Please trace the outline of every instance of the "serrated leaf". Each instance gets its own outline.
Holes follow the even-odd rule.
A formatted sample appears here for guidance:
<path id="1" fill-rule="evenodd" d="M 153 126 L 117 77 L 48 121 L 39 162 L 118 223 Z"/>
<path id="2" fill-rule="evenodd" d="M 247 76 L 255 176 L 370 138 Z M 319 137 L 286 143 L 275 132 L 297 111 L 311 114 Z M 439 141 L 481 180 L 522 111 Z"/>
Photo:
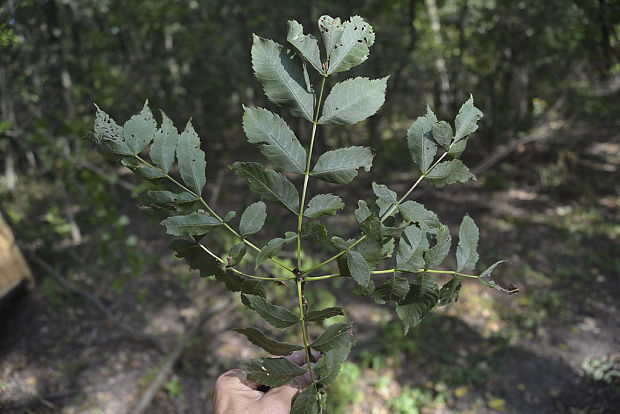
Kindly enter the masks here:
<path id="1" fill-rule="evenodd" d="M 156 182 L 166 176 L 161 170 L 143 164 L 133 157 L 127 157 L 125 156 L 120 159 L 121 164 L 125 166 L 131 170 L 135 175 L 139 177 L 149 181 Z"/>
<path id="2" fill-rule="evenodd" d="M 179 135 L 171 120 L 170 120 L 162 110 L 162 124 L 155 134 L 153 142 L 150 148 L 149 156 L 153 162 L 165 172 L 168 173 L 171 167 L 174 162 Z"/>
<path id="3" fill-rule="evenodd" d="M 282 206 L 288 209 L 296 215 L 299 209 L 299 195 L 294 185 L 283 175 L 274 171 L 265 169 L 261 164 L 252 162 L 236 162 L 229 167 L 238 175 L 246 180 L 250 188 L 250 190 L 260 196 L 262 200 L 273 202 Z"/>
<path id="4" fill-rule="evenodd" d="M 436 234 L 441 226 L 441 223 L 435 213 L 427 209 L 420 203 L 411 200 L 403 203 L 398 207 L 401 215 L 405 224 L 413 223 L 419 226 L 424 231 L 432 234 Z"/>
<path id="5" fill-rule="evenodd" d="M 153 139 L 157 129 L 157 125 L 148 106 L 148 100 L 144 105 L 140 113 L 132 116 L 123 126 L 123 137 L 126 142 L 128 147 L 132 152 L 135 155 L 139 154 Z"/>
<path id="6" fill-rule="evenodd" d="M 410 328 L 416 325 L 435 308 L 439 299 L 439 290 L 435 278 L 431 275 L 423 273 L 416 277 L 410 285 L 410 289 L 404 300 L 396 306 L 396 310 L 397 314 L 404 324 L 404 333 L 407 334 Z"/>
<path id="7" fill-rule="evenodd" d="M 285 356 L 289 355 L 294 351 L 303 349 L 303 347 L 301 346 L 275 340 L 267 337 L 259 330 L 253 327 L 248 327 L 246 328 L 237 328 L 233 330 L 246 336 L 251 343 L 260 347 L 272 355 Z"/>
<path id="8" fill-rule="evenodd" d="M 294 241 L 296 241 L 298 236 L 297 233 L 288 231 L 289 232 L 285 232 L 284 244 L 288 244 Z"/>
<path id="9" fill-rule="evenodd" d="M 452 140 L 452 128 L 448 122 L 444 121 L 439 122 L 432 125 L 432 135 L 435 141 L 446 149 L 448 149 Z"/>
<path id="10" fill-rule="evenodd" d="M 360 243 L 352 249 L 352 250 L 360 253 L 368 264 L 371 269 L 376 267 L 381 262 L 387 258 L 390 257 L 394 247 L 394 240 L 390 239 L 382 243 L 378 239 L 366 238 Z"/>
<path id="11" fill-rule="evenodd" d="M 328 385 L 336 379 L 340 371 L 342 365 L 347 359 L 351 349 L 350 347 L 343 347 L 334 349 L 324 354 L 314 367 L 314 371 L 318 374 L 320 383 L 324 385 Z"/>
<path id="12" fill-rule="evenodd" d="M 384 214 L 394 206 L 397 202 L 397 196 L 395 192 L 391 190 L 385 185 L 380 185 L 373 182 L 372 187 L 373 191 L 377 197 L 377 205 L 379 208 L 379 216 L 383 219 Z"/>
<path id="13" fill-rule="evenodd" d="M 293 132 L 281 117 L 263 108 L 258 107 L 254 108 L 244 107 L 243 128 L 249 142 L 255 144 L 264 156 L 274 163 L 275 166 L 289 172 L 303 174 L 306 166 L 306 151 L 301 145 Z"/>
<path id="14" fill-rule="evenodd" d="M 338 125 L 353 125 L 364 120 L 377 112 L 383 104 L 385 100 L 385 93 L 389 76 L 383 78 L 371 80 L 367 78 L 361 77 L 350 79 L 337 83 L 331 90 L 325 101 L 321 117 L 318 122 L 319 124 Z"/>
<path id="15" fill-rule="evenodd" d="M 334 18 L 324 15 L 319 18 L 318 23 L 319 29 L 321 33 L 326 53 L 327 60 L 329 61 L 331 55 L 339 41 L 342 35 L 344 28 L 341 23 L 340 18 Z"/>
<path id="16" fill-rule="evenodd" d="M 171 249 L 176 252 L 176 257 L 185 259 L 191 269 L 199 270 L 201 278 L 208 277 L 225 273 L 221 266 L 221 263 L 201 249 L 199 245 L 188 240 L 182 239 L 174 239 L 170 246 Z"/>
<path id="17" fill-rule="evenodd" d="M 270 258 L 278 255 L 284 243 L 284 239 L 280 238 L 276 238 L 269 241 L 258 253 L 256 259 L 256 263 L 255 268 L 257 269 L 261 263 Z"/>
<path id="18" fill-rule="evenodd" d="M 154 191 L 147 191 L 146 196 L 150 202 L 155 204 L 166 205 L 176 205 L 181 204 L 192 203 L 198 200 L 196 196 L 187 192 L 178 193 L 174 193 L 169 191 L 161 190 Z"/>
<path id="19" fill-rule="evenodd" d="M 448 153 L 451 157 L 456 159 L 460 157 L 460 156 L 467 146 L 468 138 L 464 138 L 457 142 L 453 142 L 450 146 L 448 150 Z"/>
<path id="20" fill-rule="evenodd" d="M 299 318 L 287 309 L 281 306 L 272 304 L 264 298 L 260 296 L 246 295 L 246 298 L 251 308 L 257 312 L 262 317 L 274 327 L 282 329 L 293 325 L 299 322 Z"/>
<path id="21" fill-rule="evenodd" d="M 167 230 L 167 234 L 178 236 L 202 236 L 221 224 L 221 221 L 210 215 L 205 213 L 196 212 L 188 215 L 178 216 L 173 216 L 165 219 L 160 223 L 165 226 Z"/>
<path id="22" fill-rule="evenodd" d="M 262 280 L 246 279 L 241 279 L 240 291 L 242 294 L 259 296 L 264 298 L 266 296 L 266 292 Z M 227 270 L 225 273 L 229 281 L 233 277 L 239 278 L 238 276 L 230 270 Z M 223 281 L 228 284 L 227 279 L 216 276 L 217 279 Z"/>
<path id="23" fill-rule="evenodd" d="M 437 122 L 437 118 L 428 105 L 426 116 L 419 117 L 412 123 L 407 132 L 407 144 L 412 159 L 415 164 L 423 174 L 429 169 L 437 152 L 437 144 L 433 141 L 432 127 Z"/>
<path id="24" fill-rule="evenodd" d="M 320 73 L 323 73 L 318 42 L 316 38 L 312 34 L 306 35 L 303 32 L 303 26 L 298 22 L 294 20 L 288 20 L 288 28 L 287 41 L 295 47 L 312 67 Z"/>
<path id="25" fill-rule="evenodd" d="M 318 242 L 327 239 L 327 230 L 323 224 L 316 222 L 310 222 L 302 224 L 301 235 L 301 239 L 312 242 Z"/>
<path id="26" fill-rule="evenodd" d="M 343 184 L 348 183 L 353 180 L 357 174 L 357 170 L 362 167 L 368 172 L 372 165 L 373 155 L 369 148 L 365 147 L 354 146 L 326 152 L 320 156 L 311 173 L 311 175 L 324 181 Z"/>
<path id="27" fill-rule="evenodd" d="M 304 216 L 311 218 L 317 218 L 323 215 L 328 214 L 332 215 L 336 214 L 336 211 L 341 209 L 345 206 L 341 198 L 337 196 L 330 194 L 318 194 L 311 199 L 308 206 L 304 212 Z"/>
<path id="28" fill-rule="evenodd" d="M 233 210 L 231 210 L 226 213 L 223 219 L 224 222 L 227 223 L 234 219 L 236 216 L 236 212 Z"/>
<path id="29" fill-rule="evenodd" d="M 332 244 L 337 248 L 341 250 L 345 250 L 349 248 L 355 241 L 356 240 L 352 239 L 345 240 L 340 237 L 334 235 L 331 239 Z"/>
<path id="30" fill-rule="evenodd" d="M 492 279 L 490 277 L 495 268 L 500 264 L 508 261 L 505 260 L 500 260 L 492 265 L 479 275 L 479 280 L 485 285 L 492 288 L 504 293 L 511 294 L 519 293 L 519 289 L 513 285 L 508 289 L 505 288 L 499 285 Z"/>
<path id="31" fill-rule="evenodd" d="M 200 148 L 200 139 L 194 129 L 190 120 L 186 126 L 184 131 L 179 136 L 177 144 L 177 156 L 180 174 L 185 184 L 195 193 L 200 196 L 206 182 L 205 170 L 206 168 L 205 154 Z"/>
<path id="32" fill-rule="evenodd" d="M 423 254 L 429 247 L 429 243 L 426 237 L 426 233 L 415 225 L 411 225 L 405 229 L 398 245 L 398 249 L 396 258 L 397 262 L 397 270 L 416 273 L 420 271 L 425 265 Z"/>
<path id="33" fill-rule="evenodd" d="M 469 170 L 460 160 L 454 159 L 449 161 L 445 161 L 438 164 L 428 173 L 426 177 L 431 185 L 437 188 L 458 182 L 465 182 L 471 179 L 476 179 L 474 175 Z"/>
<path id="34" fill-rule="evenodd" d="M 301 62 L 293 55 L 276 42 L 253 35 L 253 43 L 251 51 L 253 68 L 257 78 L 262 85 L 265 93 L 270 101 L 278 105 L 289 109 L 294 116 L 300 117 L 312 122 L 314 109 L 314 95 L 303 86 L 305 82 Z"/>
<path id="35" fill-rule="evenodd" d="M 317 394 L 316 388 L 313 386 L 309 386 L 295 398 L 290 411 L 290 414 L 318 414 L 319 410 Z"/>
<path id="36" fill-rule="evenodd" d="M 329 318 L 341 315 L 344 315 L 342 307 L 329 307 L 324 309 L 316 310 L 311 310 L 307 312 L 306 317 L 306 321 L 322 321 Z"/>
<path id="37" fill-rule="evenodd" d="M 474 269 L 479 257 L 477 252 L 479 236 L 479 229 L 469 215 L 464 216 L 459 229 L 459 240 L 456 253 L 457 259 L 457 271 L 460 272 L 463 270 L 472 270 Z"/>
<path id="38" fill-rule="evenodd" d="M 424 253 L 424 257 L 427 268 L 433 268 L 440 265 L 444 260 L 450 250 L 451 244 L 451 238 L 448 227 L 444 225 L 442 225 L 436 235 L 436 244 L 431 248 Z"/>
<path id="39" fill-rule="evenodd" d="M 329 60 L 327 75 L 348 70 L 353 67 L 358 65 L 366 60 L 369 54 L 369 47 L 374 45 L 375 35 L 372 27 L 359 16 L 352 16 L 349 21 L 345 21 L 342 26 L 343 29 L 338 39 L 334 44 L 332 52 L 328 52 Z"/>
<path id="40" fill-rule="evenodd" d="M 305 374 L 307 370 L 281 357 L 279 358 L 256 358 L 240 364 L 242 369 L 246 371 L 248 380 L 271 387 L 279 387 L 285 384 L 297 376 Z"/>
<path id="41" fill-rule="evenodd" d="M 345 347 L 351 347 L 354 341 L 350 331 L 352 324 L 350 323 L 337 323 L 329 326 L 310 346 L 322 353 L 325 353 L 334 349 Z"/>
<path id="42" fill-rule="evenodd" d="M 479 109 L 474 106 L 473 96 L 471 94 L 470 97 L 461 107 L 458 114 L 455 119 L 455 131 L 454 142 L 457 142 L 469 136 L 478 129 L 477 121 L 483 117 L 483 113 Z"/>
<path id="43" fill-rule="evenodd" d="M 375 239 L 380 241 L 382 238 L 382 231 L 384 227 L 376 216 L 373 212 L 360 226 L 361 231 L 370 238 Z"/>
<path id="44" fill-rule="evenodd" d="M 371 270 L 368 264 L 364 259 L 361 253 L 355 251 L 351 251 L 346 254 L 347 266 L 352 277 L 359 285 L 363 286 L 367 286 L 370 281 Z"/>
<path id="45" fill-rule="evenodd" d="M 242 214 L 239 226 L 239 233 L 243 238 L 256 233 L 262 229 L 267 216 L 265 203 L 260 201 L 255 203 L 254 203 L 247 207 Z"/>
<path id="46" fill-rule="evenodd" d="M 241 262 L 247 251 L 246 244 L 243 242 L 233 245 L 229 251 L 229 255 L 231 260 L 228 266 L 231 267 L 235 266 Z"/>
<path id="47" fill-rule="evenodd" d="M 457 302 L 462 284 L 461 278 L 458 276 L 454 276 L 451 280 L 443 285 L 440 290 L 439 295 L 440 299 L 439 306 L 444 306 L 452 302 Z"/>
<path id="48" fill-rule="evenodd" d="M 132 151 L 128 146 L 128 144 L 123 136 L 123 128 L 116 123 L 108 114 L 103 111 L 95 104 L 96 110 L 96 116 L 94 128 L 94 138 L 96 143 L 106 150 L 115 154 L 128 155 L 133 155 Z"/>
<path id="49" fill-rule="evenodd" d="M 376 287 L 374 291 L 374 299 L 379 303 L 384 303 L 387 301 L 392 300 L 398 302 L 402 301 L 407 294 L 410 288 L 408 279 L 397 276 L 394 273 L 391 278 L 386 282 Z"/>

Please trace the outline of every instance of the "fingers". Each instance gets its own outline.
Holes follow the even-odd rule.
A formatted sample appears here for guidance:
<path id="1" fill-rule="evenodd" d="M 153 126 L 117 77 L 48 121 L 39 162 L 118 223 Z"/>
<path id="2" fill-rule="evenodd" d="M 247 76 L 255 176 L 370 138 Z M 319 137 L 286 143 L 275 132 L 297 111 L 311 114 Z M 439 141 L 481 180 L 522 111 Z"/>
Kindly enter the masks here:
<path id="1" fill-rule="evenodd" d="M 240 369 L 234 369 L 226 372 L 219 377 L 216 382 L 215 389 L 216 394 L 218 390 L 228 389 L 232 389 L 249 388 L 255 391 L 260 384 L 247 380 L 247 376 L 246 372 Z"/>
<path id="2" fill-rule="evenodd" d="M 301 365 L 307 362 L 306 359 L 306 355 L 304 350 L 298 350 L 300 351 L 295 351 L 291 354 L 290 355 L 285 357 L 285 358 L 294 363 L 298 365 Z M 312 350 L 311 351 L 312 356 L 316 362 L 319 358 L 320 360 L 321 355 L 318 351 Z"/>

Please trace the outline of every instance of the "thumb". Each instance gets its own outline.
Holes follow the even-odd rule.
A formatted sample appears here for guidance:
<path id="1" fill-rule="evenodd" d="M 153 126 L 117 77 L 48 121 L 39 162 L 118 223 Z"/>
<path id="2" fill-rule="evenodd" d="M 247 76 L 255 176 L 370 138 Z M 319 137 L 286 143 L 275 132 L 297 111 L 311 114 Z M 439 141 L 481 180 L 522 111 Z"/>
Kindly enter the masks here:
<path id="1" fill-rule="evenodd" d="M 293 402 L 299 394 L 301 390 L 297 387 L 288 384 L 283 386 L 269 390 L 263 397 L 261 402 L 265 408 L 268 408 L 270 414 L 287 414 L 289 413 Z"/>

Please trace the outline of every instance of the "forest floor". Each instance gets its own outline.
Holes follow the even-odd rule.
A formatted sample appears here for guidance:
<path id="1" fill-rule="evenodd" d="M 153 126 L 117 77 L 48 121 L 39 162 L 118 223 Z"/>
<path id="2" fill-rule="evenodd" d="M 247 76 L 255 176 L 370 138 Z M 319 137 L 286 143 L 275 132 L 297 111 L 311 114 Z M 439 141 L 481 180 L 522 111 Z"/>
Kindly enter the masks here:
<path id="1" fill-rule="evenodd" d="M 349 320 L 353 321 L 357 345 L 330 392 L 329 413 L 584 413 L 617 413 L 620 406 L 620 269 L 620 125 L 586 126 L 519 149 L 473 183 L 455 185 L 451 190 L 429 191 L 426 186 L 414 197 L 438 213 L 454 234 L 465 212 L 474 217 L 481 230 L 481 269 L 504 257 L 511 262 L 497 273 L 503 285 L 516 284 L 522 292 L 509 297 L 470 280 L 465 283 L 458 302 L 439 309 L 405 336 L 392 308 L 377 305 L 369 298 L 354 296 L 340 287 L 344 279 L 313 283 L 308 297 L 316 306 L 342 304 Z M 8 302 L 0 311 L 0 413 L 130 413 L 181 336 L 199 319 L 203 309 L 226 297 L 216 282 L 199 278 L 169 252 L 164 231 L 136 209 L 128 196 L 121 212 L 130 217 L 128 228 L 136 236 L 137 255 L 122 265 L 140 267 L 140 275 L 125 275 L 98 265 L 96 237 L 80 246 L 58 246 L 53 249 L 54 269 L 98 298 L 123 322 L 158 339 L 159 346 L 124 332 L 88 300 L 63 288 L 34 262 L 30 263 L 38 281 L 38 288 Z M 220 373 L 261 352 L 228 328 L 261 323 L 238 306 L 239 311 L 220 312 L 210 317 L 186 344 L 178 361 L 147 409 L 148 413 L 210 413 L 214 381 Z M 221 188 L 218 204 L 225 211 L 241 203 L 242 182 L 232 181 Z M 350 214 L 358 198 L 372 194 L 342 194 L 340 187 L 325 187 L 344 197 Z M 348 227 L 349 221 L 335 217 L 329 223 L 329 231 Z M 389 187 L 401 194 L 408 183 L 395 176 Z M 280 301 L 293 300 L 291 286 L 277 295 Z M 358 177 L 358 188 L 370 188 L 369 177 Z M 330 254 L 319 247 L 307 261 Z M 279 227 L 288 223 L 272 216 L 271 223 Z M 225 247 L 232 240 L 215 240 Z M 609 361 L 612 368 L 597 369 Z M 293 332 L 287 340 L 297 341 Z"/>

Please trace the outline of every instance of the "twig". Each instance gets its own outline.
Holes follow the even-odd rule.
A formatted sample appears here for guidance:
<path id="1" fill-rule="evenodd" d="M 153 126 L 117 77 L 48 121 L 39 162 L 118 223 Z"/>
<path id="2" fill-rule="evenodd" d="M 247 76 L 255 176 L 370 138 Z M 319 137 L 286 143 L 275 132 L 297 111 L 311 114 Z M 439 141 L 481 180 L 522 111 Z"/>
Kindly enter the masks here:
<path id="1" fill-rule="evenodd" d="M 207 320 L 212 316 L 219 313 L 228 313 L 228 309 L 235 305 L 228 300 L 222 300 L 215 306 L 204 309 L 200 316 L 194 325 L 186 331 L 182 338 L 178 342 L 173 350 L 165 359 L 155 378 L 143 394 L 135 408 L 132 412 L 134 414 L 142 414 L 147 410 L 156 394 L 163 385 L 167 378 L 171 373 L 175 364 L 180 357 L 187 344 L 196 334 Z M 228 328 L 222 329 L 227 330 Z"/>
<path id="2" fill-rule="evenodd" d="M 30 259 L 42 268 L 65 288 L 85 298 L 94 304 L 96 308 L 100 310 L 108 320 L 131 337 L 149 342 L 157 348 L 161 353 L 165 353 L 165 348 L 162 343 L 160 338 L 141 332 L 136 328 L 125 323 L 116 317 L 101 301 L 98 297 L 80 288 L 69 280 L 62 276 L 57 272 L 46 262 L 36 255 L 34 252 L 24 249 L 24 251 L 28 257 Z"/>

